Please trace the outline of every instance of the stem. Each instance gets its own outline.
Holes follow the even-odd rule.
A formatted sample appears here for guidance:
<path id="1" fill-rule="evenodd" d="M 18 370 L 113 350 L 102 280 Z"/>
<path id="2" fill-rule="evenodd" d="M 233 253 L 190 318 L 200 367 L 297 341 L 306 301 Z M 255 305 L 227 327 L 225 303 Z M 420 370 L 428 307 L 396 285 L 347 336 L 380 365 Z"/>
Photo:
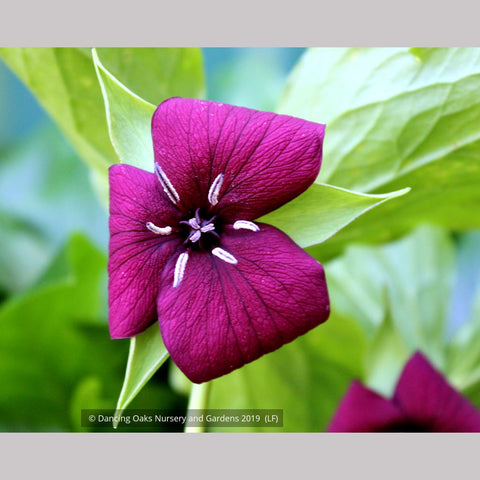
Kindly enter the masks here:
<path id="1" fill-rule="evenodd" d="M 201 384 L 192 384 L 187 411 L 187 415 L 190 410 L 204 410 L 207 408 L 208 404 L 211 382 L 205 382 Z M 185 428 L 185 433 L 201 433 L 205 432 L 205 421 L 202 425 L 196 426 L 188 426 L 188 421 Z"/>

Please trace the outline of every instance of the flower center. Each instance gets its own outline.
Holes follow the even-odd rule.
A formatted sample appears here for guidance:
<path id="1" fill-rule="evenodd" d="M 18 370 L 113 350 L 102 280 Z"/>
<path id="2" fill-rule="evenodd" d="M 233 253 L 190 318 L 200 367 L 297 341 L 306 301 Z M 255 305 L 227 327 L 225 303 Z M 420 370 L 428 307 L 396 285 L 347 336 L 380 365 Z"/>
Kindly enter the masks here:
<path id="1" fill-rule="evenodd" d="M 213 223 L 216 217 L 215 215 L 208 220 L 203 220 L 200 214 L 200 209 L 198 208 L 195 213 L 195 216 L 191 218 L 187 221 L 181 221 L 178 223 L 185 225 L 189 228 L 188 235 L 186 239 L 186 243 L 191 242 L 192 244 L 199 243 L 200 239 L 205 239 L 205 237 L 210 237 L 206 235 L 208 234 L 213 235 L 218 241 L 220 238 L 219 234 L 215 230 L 215 224 Z"/>
<path id="2" fill-rule="evenodd" d="M 183 231 L 185 235 L 184 245 L 187 247 L 185 252 L 180 253 L 176 260 L 173 283 L 173 287 L 177 287 L 183 279 L 189 256 L 193 248 L 200 249 L 208 252 L 225 262 L 234 265 L 238 263 L 237 259 L 230 253 L 219 246 L 221 242 L 220 231 L 221 226 L 218 221 L 216 214 L 208 219 L 203 218 L 200 208 L 197 208 L 194 215 L 187 220 L 180 221 L 178 227 L 174 227 L 168 226 L 160 227 L 150 222 L 146 222 L 147 229 L 156 234 L 164 236 Z M 155 167 L 156 175 L 162 186 L 165 193 L 171 202 L 176 205 L 180 202 L 180 198 L 175 188 L 159 165 L 156 162 Z M 213 208 L 219 201 L 223 184 L 224 174 L 219 174 L 211 184 L 208 194 L 208 201 Z M 255 223 L 245 220 L 238 220 L 232 225 L 234 230 L 245 229 L 257 232 L 261 229 Z"/>

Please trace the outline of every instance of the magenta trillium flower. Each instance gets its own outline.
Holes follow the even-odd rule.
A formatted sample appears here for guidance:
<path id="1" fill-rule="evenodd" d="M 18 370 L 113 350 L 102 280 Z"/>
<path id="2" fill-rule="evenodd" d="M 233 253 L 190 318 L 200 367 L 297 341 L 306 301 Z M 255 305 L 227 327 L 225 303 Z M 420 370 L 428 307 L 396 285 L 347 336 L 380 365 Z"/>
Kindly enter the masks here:
<path id="1" fill-rule="evenodd" d="M 357 381 L 353 382 L 340 404 L 328 428 L 329 432 L 480 432 L 480 413 L 468 400 L 452 387 L 421 353 L 417 352 L 409 360 L 403 370 L 396 386 L 392 399 L 388 399 L 367 388 Z"/>
<path id="2" fill-rule="evenodd" d="M 110 168 L 109 322 L 112 339 L 136 336 L 158 320 L 165 345 L 175 363 L 192 382 L 200 383 L 221 376 L 278 348 L 328 319 L 330 309 L 324 270 L 320 263 L 295 244 L 288 236 L 272 226 L 253 221 L 291 200 L 307 189 L 317 177 L 321 165 L 324 126 L 296 118 L 208 101 L 172 97 L 157 108 L 152 120 L 152 132 L 155 161 L 154 174 L 122 163 Z"/>

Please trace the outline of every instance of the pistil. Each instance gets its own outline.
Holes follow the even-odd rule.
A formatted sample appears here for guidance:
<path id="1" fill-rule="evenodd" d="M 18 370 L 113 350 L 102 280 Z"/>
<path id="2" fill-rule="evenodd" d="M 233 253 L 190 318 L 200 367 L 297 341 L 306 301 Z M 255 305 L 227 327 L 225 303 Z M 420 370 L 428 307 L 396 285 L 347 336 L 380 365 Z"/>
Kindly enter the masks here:
<path id="1" fill-rule="evenodd" d="M 200 212 L 200 208 L 197 208 L 193 217 L 187 220 L 182 220 L 178 223 L 188 226 L 189 230 L 185 243 L 195 244 L 201 240 L 202 236 L 206 234 L 213 235 L 220 242 L 220 236 L 216 229 L 215 223 L 216 215 L 207 220 L 202 219 Z M 175 204 L 180 203 L 180 198 L 173 185 L 159 165 L 155 162 L 155 172 L 168 198 Z M 184 276 L 190 252 L 190 247 L 187 251 L 180 253 L 176 261 L 174 272 L 173 287 L 178 287 Z M 231 253 L 218 246 L 211 248 L 210 241 L 206 245 L 201 243 L 200 248 L 205 249 L 211 249 L 210 253 L 221 260 L 229 264 L 235 265 L 239 262 Z M 211 185 L 208 192 L 208 201 L 212 207 L 218 204 L 220 194 L 223 184 L 224 174 L 219 174 L 215 179 Z M 238 220 L 233 223 L 233 229 L 236 230 L 244 229 L 256 232 L 261 230 L 255 223 L 245 220 Z M 156 234 L 161 235 L 170 235 L 173 231 L 171 226 L 160 227 L 151 222 L 146 222 L 147 229 Z"/>

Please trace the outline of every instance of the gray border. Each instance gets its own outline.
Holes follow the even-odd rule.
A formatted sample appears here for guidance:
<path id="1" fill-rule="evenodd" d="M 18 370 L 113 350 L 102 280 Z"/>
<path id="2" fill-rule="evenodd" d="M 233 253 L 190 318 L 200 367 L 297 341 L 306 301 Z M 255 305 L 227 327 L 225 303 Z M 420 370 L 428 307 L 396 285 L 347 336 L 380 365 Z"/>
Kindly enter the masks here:
<path id="1" fill-rule="evenodd" d="M 101 2 L 90 0 L 68 4 L 59 0 L 46 0 L 28 5 L 23 2 L 9 2 L 0 20 L 0 46 L 7 46 L 209 46 L 298 46 L 479 46 L 478 17 L 472 10 L 471 2 L 460 0 L 446 7 L 439 2 L 410 0 L 394 3 L 379 0 L 322 2 L 309 0 L 297 0 L 293 2 L 246 0 L 234 3 L 217 0 L 205 0 L 201 2 L 152 2 L 148 0 L 138 0 L 134 2 Z"/>
<path id="2" fill-rule="evenodd" d="M 103 471 L 108 472 L 108 478 L 148 478 L 153 474 L 159 478 L 202 478 L 207 475 L 211 478 L 301 478 L 298 474 L 307 473 L 309 478 L 328 475 L 331 479 L 364 478 L 377 479 L 394 478 L 434 478 L 435 473 L 442 472 L 441 478 L 462 478 L 462 472 L 468 473 L 469 464 L 476 459 L 479 436 L 473 434 L 232 434 L 0 434 L 0 445 L 2 449 L 2 471 L 11 473 L 7 478 L 25 478 L 32 473 L 37 477 L 43 472 L 54 478 L 92 478 L 98 478 Z"/>

